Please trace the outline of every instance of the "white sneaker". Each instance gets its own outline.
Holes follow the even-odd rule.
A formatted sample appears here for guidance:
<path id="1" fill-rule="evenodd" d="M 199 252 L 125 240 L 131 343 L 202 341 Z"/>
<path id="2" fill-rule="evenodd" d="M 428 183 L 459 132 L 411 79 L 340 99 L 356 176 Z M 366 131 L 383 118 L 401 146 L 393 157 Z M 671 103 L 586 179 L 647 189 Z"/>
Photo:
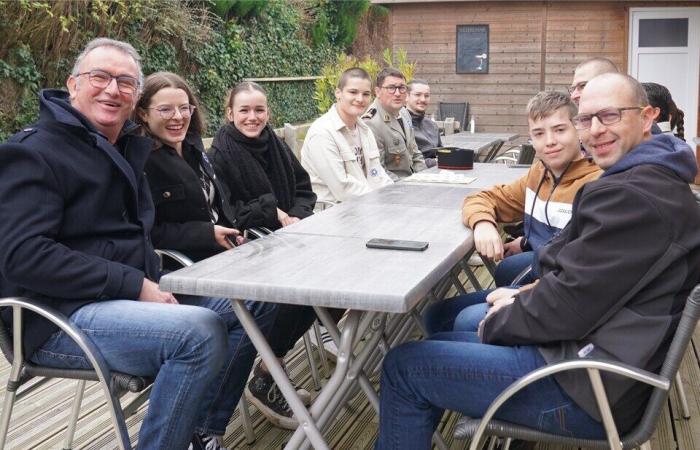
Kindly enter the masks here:
<path id="1" fill-rule="evenodd" d="M 322 342 L 328 359 L 334 362 L 337 362 L 337 357 L 339 350 L 332 338 L 325 327 L 320 326 L 321 334 L 321 340 L 318 339 L 315 333 L 315 329 L 312 327 L 309 331 L 313 343 L 314 343 L 318 346 L 320 341 Z"/>

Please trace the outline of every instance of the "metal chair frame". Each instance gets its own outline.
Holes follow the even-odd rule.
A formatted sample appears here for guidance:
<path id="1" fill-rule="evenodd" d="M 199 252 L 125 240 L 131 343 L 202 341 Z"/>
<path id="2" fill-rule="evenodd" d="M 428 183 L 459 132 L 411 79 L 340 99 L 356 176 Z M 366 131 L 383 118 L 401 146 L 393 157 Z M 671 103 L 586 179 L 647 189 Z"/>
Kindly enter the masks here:
<path id="1" fill-rule="evenodd" d="M 673 380 L 678 380 L 678 373 L 681 361 L 687 349 L 700 316 L 700 285 L 697 285 L 689 296 L 673 339 L 659 374 L 656 374 L 618 362 L 589 359 L 570 360 L 548 365 L 529 373 L 512 384 L 493 401 L 481 419 L 461 419 L 455 431 L 455 436 L 461 438 L 472 436 L 470 450 L 480 449 L 481 439 L 486 435 L 535 441 L 599 449 L 608 448 L 617 450 L 639 447 L 650 448 L 648 442 L 655 429 L 662 410 L 665 406 Z M 538 380 L 566 370 L 587 370 L 606 432 L 606 440 L 581 439 L 542 432 L 526 427 L 492 419 L 497 410 L 511 397 L 530 384 Z M 641 420 L 631 431 L 621 438 L 614 422 L 609 402 L 600 375 L 601 371 L 609 372 L 648 384 L 654 388 Z"/>
<path id="2" fill-rule="evenodd" d="M 99 350 L 83 331 L 71 324 L 65 315 L 48 306 L 38 304 L 31 299 L 16 297 L 0 298 L 0 307 L 12 307 L 13 335 L 0 323 L 0 348 L 11 365 L 0 421 L 0 448 L 4 448 L 13 409 L 15 402 L 38 386 L 53 378 L 79 379 L 64 442 L 64 449 L 71 449 L 86 381 L 98 381 L 104 393 L 107 407 L 116 436 L 117 444 L 121 450 L 131 449 L 131 443 L 124 418 L 133 414 L 149 397 L 152 380 L 147 378 L 134 376 L 113 371 L 108 366 Z M 23 310 L 28 310 L 51 322 L 70 337 L 78 345 L 92 365 L 93 369 L 63 369 L 37 365 L 28 360 L 23 352 L 21 337 L 23 333 L 22 320 Z M 124 408 L 120 405 L 119 398 L 125 392 L 141 393 Z M 38 382 L 19 393 L 19 387 L 35 377 L 43 377 Z"/>

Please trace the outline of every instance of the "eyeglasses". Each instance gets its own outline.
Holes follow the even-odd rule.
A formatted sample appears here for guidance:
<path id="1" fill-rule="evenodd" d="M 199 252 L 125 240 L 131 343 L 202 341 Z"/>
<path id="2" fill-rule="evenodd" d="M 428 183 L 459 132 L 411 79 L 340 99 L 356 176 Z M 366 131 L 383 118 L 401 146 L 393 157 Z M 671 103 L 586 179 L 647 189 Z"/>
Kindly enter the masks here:
<path id="1" fill-rule="evenodd" d="M 567 89 L 570 95 L 572 95 L 576 90 L 581 91 L 587 85 L 587 81 L 583 81 L 576 84 L 577 85 L 569 86 Z"/>
<path id="2" fill-rule="evenodd" d="M 186 104 L 178 107 L 168 106 L 164 106 L 145 108 L 146 109 L 153 109 L 157 111 L 162 119 L 167 120 L 172 119 L 175 115 L 178 110 L 182 118 L 190 118 L 196 108 L 196 105 Z"/>
<path id="3" fill-rule="evenodd" d="M 386 89 L 389 93 L 394 94 L 398 89 L 399 93 L 403 94 L 407 92 L 407 86 L 405 85 L 391 85 L 387 86 L 383 86 L 380 88 L 385 89 Z"/>
<path id="4" fill-rule="evenodd" d="M 594 116 L 604 125 L 611 125 L 620 121 L 622 117 L 622 112 L 629 110 L 642 110 L 645 108 L 637 106 L 637 107 L 610 108 L 606 108 L 592 114 L 579 114 L 571 119 L 576 129 L 581 130 L 589 129 L 592 125 L 592 120 Z"/>
<path id="5" fill-rule="evenodd" d="M 98 69 L 76 74 L 78 76 L 88 75 L 89 82 L 94 88 L 103 89 L 107 88 L 113 79 L 116 79 L 118 90 L 123 94 L 133 95 L 138 90 L 139 84 L 139 80 L 131 76 L 123 75 L 115 76 L 107 72 Z"/>

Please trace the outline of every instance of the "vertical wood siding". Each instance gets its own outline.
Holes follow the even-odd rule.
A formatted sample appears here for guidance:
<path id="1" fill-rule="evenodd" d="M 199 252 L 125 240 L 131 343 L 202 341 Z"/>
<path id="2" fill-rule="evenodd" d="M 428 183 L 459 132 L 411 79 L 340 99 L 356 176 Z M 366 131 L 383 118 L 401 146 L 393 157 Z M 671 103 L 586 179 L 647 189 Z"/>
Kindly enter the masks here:
<path id="1" fill-rule="evenodd" d="M 528 131 L 524 111 L 527 101 L 542 88 L 547 89 L 565 90 L 570 83 L 575 65 L 591 56 L 602 56 L 609 58 L 626 72 L 627 68 L 628 8 L 641 5 L 635 2 L 521 2 L 416 3 L 391 5 L 390 29 L 391 43 L 394 49 L 402 48 L 407 50 L 409 58 L 418 62 L 415 76 L 431 83 L 433 109 L 439 101 L 469 101 L 470 113 L 475 116 L 478 131 L 513 131 L 524 134 Z M 490 25 L 489 74 L 457 74 L 455 70 L 456 38 L 456 26 L 467 24 L 486 24 Z M 664 2 L 652 5 L 684 5 L 688 2 Z M 646 2 L 642 6 L 653 6 Z"/>

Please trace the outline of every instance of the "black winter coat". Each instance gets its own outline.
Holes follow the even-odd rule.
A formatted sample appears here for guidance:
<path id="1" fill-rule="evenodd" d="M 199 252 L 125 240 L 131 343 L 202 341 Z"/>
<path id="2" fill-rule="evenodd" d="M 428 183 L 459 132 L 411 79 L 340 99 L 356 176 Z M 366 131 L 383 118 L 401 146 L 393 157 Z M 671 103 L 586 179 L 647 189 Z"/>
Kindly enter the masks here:
<path id="1" fill-rule="evenodd" d="M 211 256 L 225 250 L 214 238 L 214 227 L 209 214 L 209 206 L 202 190 L 199 174 L 173 149 L 167 146 L 162 146 L 150 153 L 146 166 L 146 172 L 156 210 L 155 223 L 152 233 L 153 242 L 156 248 L 177 250 L 182 252 L 195 261 Z M 229 195 L 227 190 L 216 177 L 206 154 L 200 136 L 188 134 L 183 145 L 183 152 L 191 152 L 198 161 L 205 174 L 214 185 L 216 208 L 219 214 L 217 224 L 227 227 L 236 228 L 236 214 L 227 201 Z"/>
<path id="2" fill-rule="evenodd" d="M 653 372 L 658 371 L 668 350 L 688 294 L 700 277 L 700 210 L 688 186 L 696 172 L 694 155 L 686 143 L 673 137 L 662 136 L 642 142 L 604 172 L 600 179 L 588 183 L 580 189 L 574 201 L 572 218 L 560 235 L 538 252 L 541 277 L 536 287 L 519 294 L 519 300 L 490 316 L 484 323 L 483 342 L 499 345 L 538 345 L 541 354 L 548 363 L 581 356 L 618 361 Z M 650 386 L 604 373 L 603 379 L 618 429 L 628 431 L 640 418 L 650 393 Z M 571 371 L 554 377 L 572 399 L 593 417 L 600 419 L 586 371 Z"/>
<path id="3" fill-rule="evenodd" d="M 145 276 L 157 282 L 159 275 L 159 264 L 150 241 L 154 210 L 143 169 L 152 144 L 150 139 L 134 135 L 135 125 L 128 122 L 114 146 L 69 104 L 67 91 L 45 90 L 40 93 L 40 120 L 0 145 L 0 285 L 0 296 L 26 296 L 51 306 L 68 316 L 82 306 L 97 301 L 115 299 L 137 299 Z M 29 313 L 25 320 L 25 355 L 30 356 L 57 328 L 47 321 Z M 2 318 L 9 327 L 11 311 L 3 311 Z"/>

